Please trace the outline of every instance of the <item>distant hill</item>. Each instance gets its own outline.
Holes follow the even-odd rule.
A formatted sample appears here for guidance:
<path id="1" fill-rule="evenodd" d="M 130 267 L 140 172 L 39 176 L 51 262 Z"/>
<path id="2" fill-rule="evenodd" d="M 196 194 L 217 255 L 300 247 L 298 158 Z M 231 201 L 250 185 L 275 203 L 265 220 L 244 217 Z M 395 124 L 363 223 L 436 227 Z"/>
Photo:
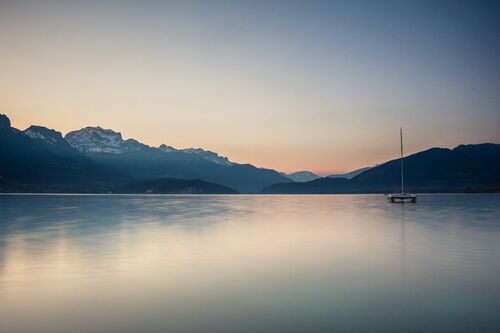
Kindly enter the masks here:
<path id="1" fill-rule="evenodd" d="M 320 178 L 322 178 L 312 172 L 308 171 L 300 171 L 293 173 L 285 175 L 292 180 L 296 182 L 306 182 Z"/>
<path id="2" fill-rule="evenodd" d="M 205 182 L 199 179 L 195 180 L 165 179 L 154 179 L 152 180 L 147 180 L 139 181 L 127 184 L 121 186 L 117 186 L 110 191 L 113 193 L 137 193 L 160 194 L 233 194 L 237 194 L 238 192 L 230 188 L 217 184 Z"/>
<path id="3" fill-rule="evenodd" d="M 353 178 L 362 173 L 372 168 L 373 167 L 365 167 L 347 173 L 339 174 L 333 174 L 326 176 L 329 178 L 344 178 L 349 179 Z"/>
<path id="4" fill-rule="evenodd" d="M 404 159 L 405 171 L 405 190 L 412 192 L 485 192 L 500 191 L 500 144 L 478 144 L 476 145 L 460 145 L 453 149 L 434 148 L 408 156 Z M 343 178 L 323 178 L 304 183 L 289 183 L 275 184 L 263 189 L 262 193 L 387 193 L 400 191 L 400 159 L 395 159 L 368 170 L 351 179 Z"/>

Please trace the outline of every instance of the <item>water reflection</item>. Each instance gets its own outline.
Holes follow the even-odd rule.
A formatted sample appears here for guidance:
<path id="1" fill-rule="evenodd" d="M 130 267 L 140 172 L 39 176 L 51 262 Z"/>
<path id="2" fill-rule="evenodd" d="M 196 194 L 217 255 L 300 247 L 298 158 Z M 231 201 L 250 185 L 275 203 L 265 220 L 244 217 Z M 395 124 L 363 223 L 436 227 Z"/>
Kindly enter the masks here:
<path id="1" fill-rule="evenodd" d="M 155 332 L 159 331 L 198 332 L 416 331 L 494 331 L 499 327 L 500 297 L 499 227 L 500 195 L 459 195 L 423 196 L 417 205 L 390 205 L 378 196 L 0 196 L 0 332 Z"/>

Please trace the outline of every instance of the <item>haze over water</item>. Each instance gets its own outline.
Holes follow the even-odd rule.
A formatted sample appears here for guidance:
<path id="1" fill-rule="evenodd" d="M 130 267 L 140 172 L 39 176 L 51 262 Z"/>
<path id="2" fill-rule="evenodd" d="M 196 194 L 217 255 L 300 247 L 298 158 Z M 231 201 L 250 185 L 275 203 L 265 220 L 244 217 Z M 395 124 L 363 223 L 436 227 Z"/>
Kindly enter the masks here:
<path id="1" fill-rule="evenodd" d="M 390 205 L 379 195 L 284 196 L 163 196 L 1 195 L 0 203 L 0 332 L 277 332 L 390 331 L 493 332 L 500 330 L 500 195 L 421 195 L 417 205 Z"/>

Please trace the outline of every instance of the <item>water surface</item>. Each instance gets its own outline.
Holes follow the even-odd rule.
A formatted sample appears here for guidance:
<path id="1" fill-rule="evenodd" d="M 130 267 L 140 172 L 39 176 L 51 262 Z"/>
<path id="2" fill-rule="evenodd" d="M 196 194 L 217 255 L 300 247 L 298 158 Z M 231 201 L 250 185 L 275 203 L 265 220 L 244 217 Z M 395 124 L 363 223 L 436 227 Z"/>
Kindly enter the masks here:
<path id="1" fill-rule="evenodd" d="M 387 204 L 380 195 L 284 196 L 189 196 L 28 195 L 13 196 L 1 195 L 0 200 L 0 332 L 101 332 L 378 332 L 472 332 L 500 332 L 500 195 L 421 195 L 419 203 L 412 205 Z"/>

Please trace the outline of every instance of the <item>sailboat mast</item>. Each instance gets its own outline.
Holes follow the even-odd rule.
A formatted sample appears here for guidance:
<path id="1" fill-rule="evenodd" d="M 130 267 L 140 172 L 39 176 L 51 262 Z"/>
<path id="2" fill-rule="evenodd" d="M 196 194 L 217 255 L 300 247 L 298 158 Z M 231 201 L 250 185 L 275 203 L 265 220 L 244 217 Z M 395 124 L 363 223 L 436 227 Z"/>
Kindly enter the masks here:
<path id="1" fill-rule="evenodd" d="M 402 128 L 400 128 L 400 134 L 401 152 L 401 193 L 404 193 L 404 175 L 403 158 L 403 143 Z"/>

